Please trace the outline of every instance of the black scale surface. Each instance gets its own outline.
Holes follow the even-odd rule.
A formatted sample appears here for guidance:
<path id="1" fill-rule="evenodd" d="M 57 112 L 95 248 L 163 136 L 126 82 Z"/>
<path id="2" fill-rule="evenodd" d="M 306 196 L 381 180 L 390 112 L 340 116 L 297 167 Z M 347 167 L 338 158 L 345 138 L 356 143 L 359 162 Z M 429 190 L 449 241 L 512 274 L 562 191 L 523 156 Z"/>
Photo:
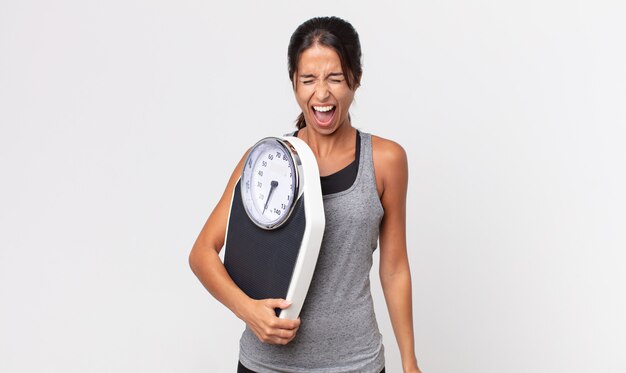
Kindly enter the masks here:
<path id="1" fill-rule="evenodd" d="M 306 223 L 305 219 L 303 197 L 297 201 L 291 216 L 285 224 L 275 230 L 266 230 L 258 227 L 253 223 L 245 212 L 242 200 L 239 181 L 235 187 L 228 228 L 224 262 L 227 271 L 236 284 L 252 299 L 285 298 L 287 293 L 302 241 Z"/>

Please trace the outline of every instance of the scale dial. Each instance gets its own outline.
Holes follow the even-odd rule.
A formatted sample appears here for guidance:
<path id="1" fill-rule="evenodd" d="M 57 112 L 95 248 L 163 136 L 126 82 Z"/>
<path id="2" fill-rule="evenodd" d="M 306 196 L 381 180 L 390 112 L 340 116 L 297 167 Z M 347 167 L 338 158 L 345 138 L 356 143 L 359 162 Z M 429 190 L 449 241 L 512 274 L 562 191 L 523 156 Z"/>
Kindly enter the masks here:
<path id="1" fill-rule="evenodd" d="M 258 226 L 264 229 L 274 229 L 279 227 L 287 221 L 295 205 L 295 201 L 298 197 L 300 184 L 298 168 L 301 164 L 300 160 L 296 151 L 287 141 L 274 137 L 270 137 L 261 140 L 253 146 L 247 158 L 243 169 L 241 187 L 242 201 L 248 217 Z"/>

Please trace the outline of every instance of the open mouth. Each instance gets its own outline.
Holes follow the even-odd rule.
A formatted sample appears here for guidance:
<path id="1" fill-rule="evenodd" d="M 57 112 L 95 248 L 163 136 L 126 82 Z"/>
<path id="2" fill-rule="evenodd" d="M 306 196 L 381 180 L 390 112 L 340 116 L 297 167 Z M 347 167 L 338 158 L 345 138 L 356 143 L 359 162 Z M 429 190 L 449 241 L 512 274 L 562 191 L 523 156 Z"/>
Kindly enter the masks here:
<path id="1" fill-rule="evenodd" d="M 314 116 L 318 123 L 318 124 L 323 126 L 330 124 L 335 115 L 336 106 L 332 105 L 325 106 L 312 106 Z"/>

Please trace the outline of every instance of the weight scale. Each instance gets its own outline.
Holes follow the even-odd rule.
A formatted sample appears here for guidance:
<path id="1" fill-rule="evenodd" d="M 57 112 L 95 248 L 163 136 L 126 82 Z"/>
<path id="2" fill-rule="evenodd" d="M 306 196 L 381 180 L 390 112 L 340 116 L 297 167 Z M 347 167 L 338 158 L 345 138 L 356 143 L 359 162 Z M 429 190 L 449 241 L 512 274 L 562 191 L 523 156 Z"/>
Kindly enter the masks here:
<path id="1" fill-rule="evenodd" d="M 318 166 L 314 155 L 306 143 L 296 137 L 268 137 L 261 140 L 252 147 L 246 159 L 241 176 L 234 189 L 226 234 L 224 262 L 227 271 L 235 283 L 252 299 L 283 298 L 293 303 L 285 310 L 276 309 L 279 318 L 296 319 L 301 311 L 315 267 L 325 227 L 325 218 Z"/>

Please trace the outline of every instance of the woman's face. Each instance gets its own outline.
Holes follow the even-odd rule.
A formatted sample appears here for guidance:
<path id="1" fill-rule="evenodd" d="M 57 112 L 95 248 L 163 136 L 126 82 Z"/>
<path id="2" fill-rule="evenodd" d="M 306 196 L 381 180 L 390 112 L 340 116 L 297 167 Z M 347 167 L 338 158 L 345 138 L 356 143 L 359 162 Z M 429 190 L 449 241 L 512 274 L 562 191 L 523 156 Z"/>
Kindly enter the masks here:
<path id="1" fill-rule="evenodd" d="M 341 64 L 339 56 L 333 49 L 315 44 L 301 54 L 298 64 L 295 78 L 295 93 L 296 99 L 304 115 L 306 124 L 322 134 L 331 134 L 346 122 L 349 126 L 348 111 L 354 97 L 355 90 L 349 88 Z"/>

